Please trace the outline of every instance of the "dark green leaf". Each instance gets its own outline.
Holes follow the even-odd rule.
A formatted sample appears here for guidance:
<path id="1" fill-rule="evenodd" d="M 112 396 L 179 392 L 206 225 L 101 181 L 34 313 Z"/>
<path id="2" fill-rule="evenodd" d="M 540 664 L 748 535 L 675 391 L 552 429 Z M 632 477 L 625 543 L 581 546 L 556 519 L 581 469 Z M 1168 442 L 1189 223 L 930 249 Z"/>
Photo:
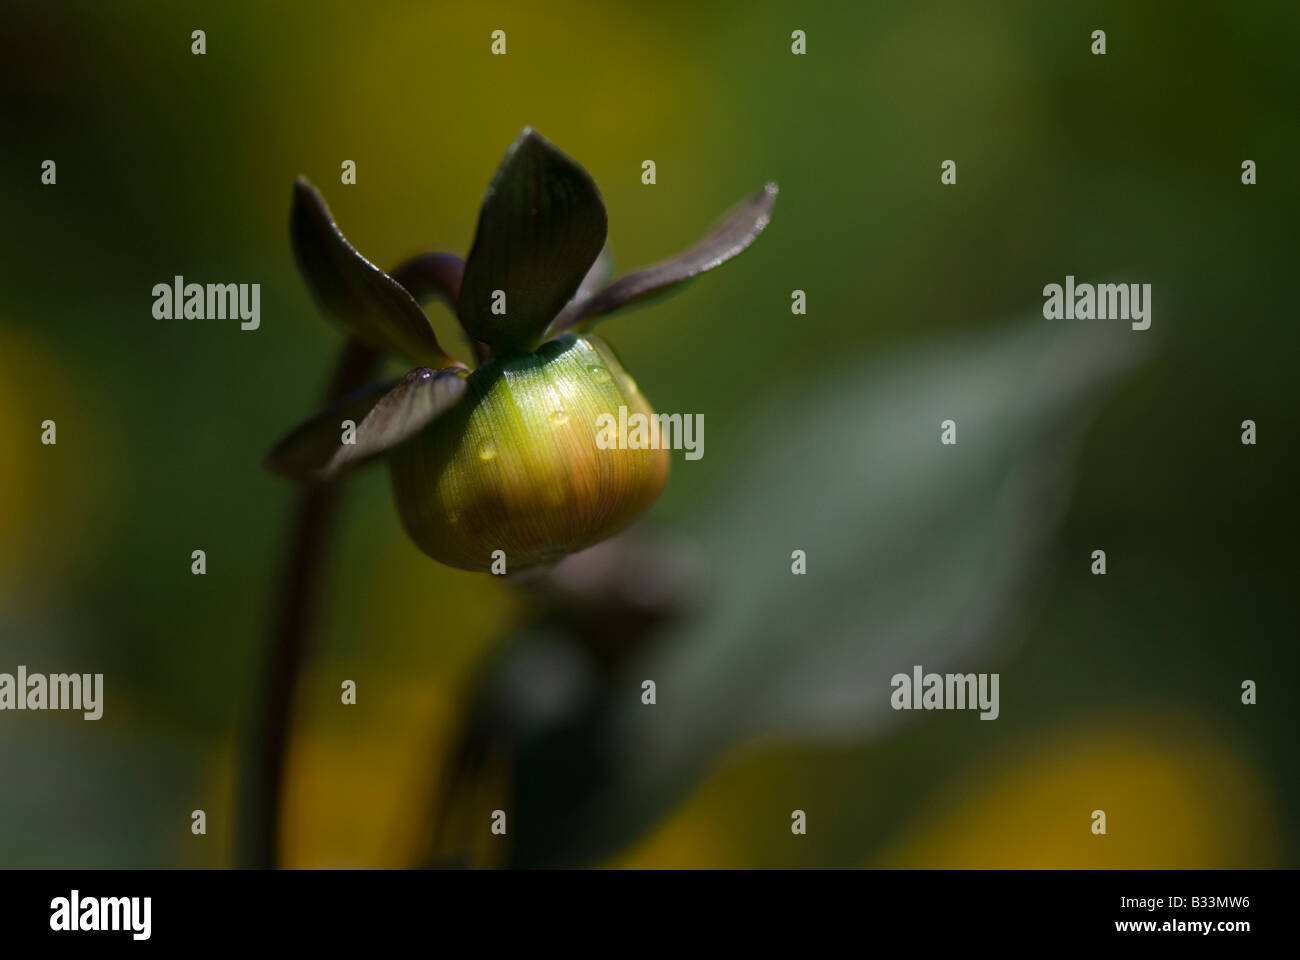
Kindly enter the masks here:
<path id="1" fill-rule="evenodd" d="M 298 427 L 281 440 L 267 457 L 266 465 L 275 472 L 301 480 L 321 483 L 399 444 L 421 430 L 460 399 L 467 389 L 461 368 L 450 367 L 442 369 L 417 368 L 398 381 L 374 385 L 343 399 Z M 356 424 L 354 443 L 343 443 L 343 424 L 346 419 Z"/>
<path id="2" fill-rule="evenodd" d="M 603 702 L 581 726 L 557 727 L 515 746 L 515 822 L 535 822 L 533 806 L 567 811 L 538 830 L 517 832 L 511 858 L 516 865 L 594 864 L 629 844 L 669 811 L 719 759 L 758 739 L 842 740 L 877 737 L 906 717 L 890 709 L 891 676 L 921 663 L 926 670 L 997 671 L 995 647 L 1053 537 L 1069 488 L 1071 457 L 1088 416 L 1116 373 L 1133 362 L 1135 340 L 1125 331 L 1105 331 L 1092 324 L 1044 323 L 1027 327 L 824 373 L 816 391 L 791 389 L 754 414 L 758 429 L 749 454 L 721 500 L 703 504 L 692 529 L 713 586 L 700 615 L 609 680 Z M 603 769 L 579 795 L 552 772 L 575 757 Z M 648 710 L 636 694 L 647 676 L 656 679 L 659 706 Z M 941 423 L 956 420 L 959 443 L 940 444 Z M 794 549 L 806 551 L 807 575 L 791 574 Z"/>
<path id="3" fill-rule="evenodd" d="M 768 223 L 778 190 L 776 184 L 770 182 L 761 190 L 734 208 L 696 245 L 674 258 L 625 276 L 586 300 L 575 298 L 552 323 L 547 335 L 554 336 L 576 327 L 587 329 L 594 319 L 668 292 L 699 274 L 712 269 L 732 258 L 748 247 Z"/>
<path id="4" fill-rule="evenodd" d="M 454 362 L 442 351 L 427 317 L 408 291 L 354 249 L 338 229 L 321 195 L 305 178 L 299 177 L 295 184 L 291 223 L 291 239 L 298 266 L 320 307 L 359 340 L 377 348 L 402 355 L 418 363 L 444 368 Z"/>
<path id="5" fill-rule="evenodd" d="M 459 305 L 460 320 L 470 335 L 502 352 L 533 349 L 549 323 L 572 297 L 603 247 L 607 226 L 605 208 L 594 182 L 583 168 L 530 128 L 526 128 L 508 150 L 489 187 L 482 206 L 475 240 L 466 263 Z M 493 314 L 494 290 L 505 292 L 505 314 Z"/>

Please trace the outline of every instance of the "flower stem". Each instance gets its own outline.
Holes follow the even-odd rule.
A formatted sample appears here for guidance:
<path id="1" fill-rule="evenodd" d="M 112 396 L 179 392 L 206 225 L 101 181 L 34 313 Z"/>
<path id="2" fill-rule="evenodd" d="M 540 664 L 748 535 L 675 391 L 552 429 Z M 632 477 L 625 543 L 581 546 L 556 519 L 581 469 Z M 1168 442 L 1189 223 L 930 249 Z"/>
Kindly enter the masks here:
<path id="1" fill-rule="evenodd" d="M 315 623 L 319 594 L 341 493 L 338 483 L 325 483 L 306 488 L 299 496 L 277 592 L 259 713 L 255 715 L 243 753 L 238 861 L 245 867 L 269 869 L 279 865 L 280 813 L 296 689 Z M 377 351 L 352 339 L 345 344 L 324 399 L 328 404 L 366 385 L 376 374 L 381 356 Z"/>

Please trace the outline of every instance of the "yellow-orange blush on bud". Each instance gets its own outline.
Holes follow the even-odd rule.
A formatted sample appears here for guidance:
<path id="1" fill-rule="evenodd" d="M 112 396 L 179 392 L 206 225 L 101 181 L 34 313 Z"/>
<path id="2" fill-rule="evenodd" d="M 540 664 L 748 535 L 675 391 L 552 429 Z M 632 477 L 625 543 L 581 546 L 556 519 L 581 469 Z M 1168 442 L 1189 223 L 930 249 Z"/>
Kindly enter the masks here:
<path id="1" fill-rule="evenodd" d="M 487 572 L 492 567 L 494 551 L 503 550 L 510 573 L 553 561 L 595 544 L 626 527 L 658 498 L 668 475 L 669 450 L 604 448 L 597 443 L 598 420 L 604 413 L 618 419 L 620 406 L 650 418 L 654 413 L 609 346 L 596 336 L 570 334 L 542 345 L 535 353 L 497 358 L 469 375 L 467 396 L 452 410 L 395 450 L 390 458 L 395 495 L 404 526 L 417 545 L 432 558 L 458 568 Z"/>

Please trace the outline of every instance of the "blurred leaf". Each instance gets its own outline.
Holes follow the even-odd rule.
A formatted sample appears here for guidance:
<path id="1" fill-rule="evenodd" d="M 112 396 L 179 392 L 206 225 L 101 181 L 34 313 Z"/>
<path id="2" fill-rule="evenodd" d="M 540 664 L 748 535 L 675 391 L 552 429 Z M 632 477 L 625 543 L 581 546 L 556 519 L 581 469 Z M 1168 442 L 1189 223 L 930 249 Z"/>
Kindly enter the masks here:
<path id="1" fill-rule="evenodd" d="M 1087 322 L 1070 326 L 1038 323 L 977 342 L 936 346 L 860 369 L 828 371 L 819 392 L 786 395 L 762 415 L 753 453 L 724 496 L 701 510 L 700 538 L 715 583 L 701 615 L 659 649 L 611 679 L 586 731 L 542 735 L 520 748 L 516 778 L 513 861 L 519 865 L 593 863 L 635 839 L 672 807 L 722 753 L 763 736 L 832 740 L 870 738 L 900 716 L 889 708 L 890 677 L 919 663 L 931 671 L 955 664 L 981 673 L 993 666 L 988 649 L 1055 528 L 1066 490 L 1064 465 L 1091 403 L 1114 374 L 1133 360 L 1133 339 Z M 577 794 L 553 774 L 556 763 L 572 765 L 573 746 L 585 740 L 599 745 L 586 751 L 587 763 L 599 769 L 598 785 Z M 640 704 L 640 683 L 650 677 L 657 683 L 657 706 Z M 956 420 L 959 443 L 940 445 L 940 423 Z M 807 575 L 791 575 L 791 552 L 806 550 Z M 569 811 L 556 821 L 531 816 L 532 808 Z"/>
<path id="2" fill-rule="evenodd" d="M 72 723 L 49 723 L 57 718 L 32 715 L 33 722 L 0 724 L 0 767 L 14 777 L 0 793 L 0 843 L 0 864 L 6 869 L 175 869 L 179 865 L 219 866 L 222 848 L 183 843 L 189 836 L 189 813 L 197 804 L 207 810 L 214 841 L 223 838 L 221 799 L 202 791 L 203 762 L 212 745 L 192 742 L 178 735 L 139 728 L 110 720 L 111 701 L 102 720 L 85 722 L 78 713 Z"/>
<path id="3" fill-rule="evenodd" d="M 320 193 L 302 176 L 295 183 L 290 234 L 298 266 L 319 306 L 358 339 L 374 347 L 403 356 L 415 362 L 441 368 L 455 363 L 442 351 L 427 317 L 408 291 L 355 250 L 338 229 Z"/>
<path id="4" fill-rule="evenodd" d="M 777 184 L 769 183 L 761 190 L 735 207 L 697 244 L 674 258 L 625 276 L 589 298 L 575 298 L 554 321 L 550 331 L 553 336 L 580 325 L 586 330 L 594 319 L 657 296 L 665 294 L 701 273 L 706 272 L 733 258 L 749 246 L 763 230 L 769 221 L 778 191 Z"/>
<path id="5" fill-rule="evenodd" d="M 555 745 L 557 752 L 544 751 L 553 771 L 566 783 L 562 790 L 536 794 L 530 806 L 531 818 L 565 817 L 562 797 L 587 793 L 595 786 L 596 767 L 585 762 L 593 750 L 591 735 L 597 729 L 593 706 L 597 701 L 598 667 L 589 654 L 573 643 L 552 623 L 533 623 L 516 630 L 510 641 L 492 651 L 467 706 L 465 721 L 450 755 L 434 805 L 434 837 L 428 864 L 499 865 L 504 852 L 498 843 L 495 850 L 482 850 L 483 831 L 478 829 L 482 811 L 499 805 L 509 810 L 508 785 L 526 764 L 531 751 L 525 745 L 541 742 Z M 482 806 L 486 796 L 493 796 L 493 806 Z"/>
<path id="6" fill-rule="evenodd" d="M 399 444 L 421 430 L 460 399 L 466 391 L 466 382 L 455 367 L 441 369 L 417 368 L 398 381 L 373 385 L 344 398 L 293 430 L 275 446 L 267 458 L 266 465 L 274 471 L 300 480 L 325 481 Z M 356 425 L 354 444 L 342 443 L 342 421 L 351 419 Z"/>
<path id="7" fill-rule="evenodd" d="M 574 295 L 604 245 L 607 227 L 604 204 L 594 182 L 582 167 L 529 127 L 510 146 L 489 187 L 482 206 L 474 243 L 466 262 L 460 300 L 460 319 L 469 334 L 501 351 L 532 349 L 552 319 Z M 506 314 L 491 312 L 494 289 L 506 292 Z"/>

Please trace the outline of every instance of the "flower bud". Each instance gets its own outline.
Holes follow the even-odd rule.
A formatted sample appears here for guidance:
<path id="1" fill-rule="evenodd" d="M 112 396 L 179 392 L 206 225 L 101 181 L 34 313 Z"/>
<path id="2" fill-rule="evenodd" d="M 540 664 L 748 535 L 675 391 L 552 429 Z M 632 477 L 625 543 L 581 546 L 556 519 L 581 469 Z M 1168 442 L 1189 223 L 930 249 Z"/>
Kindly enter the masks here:
<path id="1" fill-rule="evenodd" d="M 667 449 L 602 449 L 598 444 L 598 418 L 607 413 L 618 422 L 622 405 L 628 417 L 638 413 L 650 418 L 654 413 L 607 344 L 595 336 L 570 334 L 548 342 L 532 354 L 501 356 L 468 376 L 466 396 L 458 405 L 394 451 L 390 458 L 395 496 L 404 526 L 419 547 L 435 560 L 463 569 L 489 571 L 495 550 L 504 551 L 510 573 L 554 560 L 597 543 L 626 526 L 656 500 L 666 480 L 670 458 Z"/>

